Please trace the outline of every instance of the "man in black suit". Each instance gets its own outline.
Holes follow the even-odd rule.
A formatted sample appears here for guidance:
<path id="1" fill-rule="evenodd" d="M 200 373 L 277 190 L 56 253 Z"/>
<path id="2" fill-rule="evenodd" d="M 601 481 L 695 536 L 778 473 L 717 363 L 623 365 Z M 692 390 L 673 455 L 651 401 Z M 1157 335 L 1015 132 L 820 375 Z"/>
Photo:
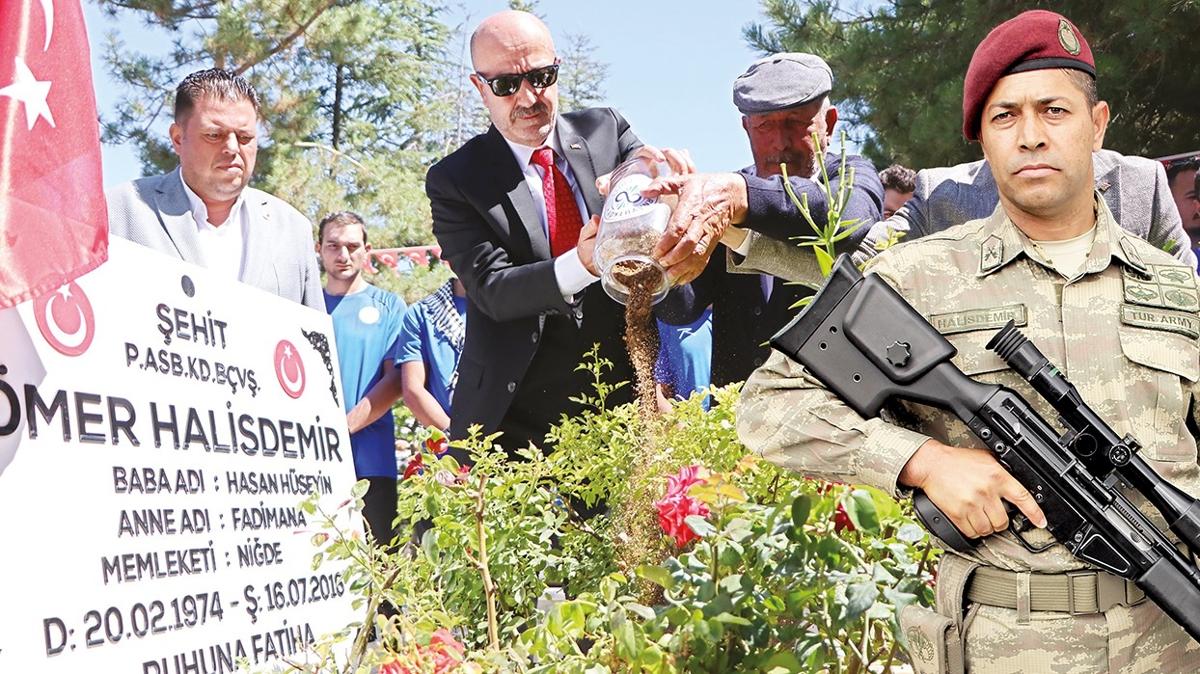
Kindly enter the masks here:
<path id="1" fill-rule="evenodd" d="M 612 109 L 591 109 L 559 115 L 556 84 L 558 63 L 549 29 L 532 14 L 510 10 L 486 18 L 471 36 L 472 81 L 489 113 L 493 126 L 429 169 L 425 188 L 431 201 L 434 234 L 468 292 L 467 328 L 449 433 L 452 439 L 463 438 L 472 424 L 480 424 L 484 433 L 503 431 L 500 441 L 510 452 L 531 442 L 540 446 L 550 425 L 580 409 L 569 398 L 592 392 L 590 374 L 575 369 L 595 342 L 600 345 L 600 355 L 614 363 L 610 381 L 632 381 L 632 368 L 622 342 L 624 308 L 606 296 L 591 272 L 595 225 L 587 222 L 589 214 L 599 212 L 603 203 L 594 181 L 637 153 L 679 166 L 681 154 L 644 147 L 621 115 Z M 608 401 L 614 403 L 629 401 L 627 386 Z"/>
<path id="2" fill-rule="evenodd" d="M 793 189 L 798 195 L 807 193 L 811 210 L 820 225 L 825 213 L 825 196 L 818 184 L 817 154 L 822 152 L 834 191 L 838 190 L 840 156 L 826 152 L 838 111 L 827 98 L 833 83 L 830 67 L 818 56 L 802 53 L 779 53 L 757 60 L 734 83 L 733 100 L 741 113 L 755 163 L 732 178 L 752 194 L 761 194 L 748 212 L 770 211 L 772 203 L 785 201 L 780 165 L 786 164 Z M 813 292 L 808 286 L 787 283 L 770 275 L 727 272 L 725 254 L 711 256 L 697 278 L 669 295 L 655 312 L 662 320 L 675 324 L 691 324 L 710 303 L 713 309 L 712 384 L 719 385 L 743 381 L 768 357 L 767 340 L 795 315 L 794 303 Z M 863 157 L 849 155 L 845 161 L 855 172 L 844 219 L 857 219 L 866 224 L 838 245 L 853 251 L 871 223 L 878 221 L 884 192 L 873 165 Z M 806 225 L 797 230 L 792 220 L 764 217 L 743 225 L 782 239 L 814 234 Z M 683 214 L 688 209 L 683 205 L 675 210 Z"/>

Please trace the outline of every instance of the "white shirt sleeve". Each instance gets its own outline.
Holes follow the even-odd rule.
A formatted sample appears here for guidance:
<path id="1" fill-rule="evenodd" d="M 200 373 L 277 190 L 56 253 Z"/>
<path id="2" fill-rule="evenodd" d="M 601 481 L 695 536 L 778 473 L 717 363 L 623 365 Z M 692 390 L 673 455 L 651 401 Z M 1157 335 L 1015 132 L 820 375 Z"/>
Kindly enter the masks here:
<path id="1" fill-rule="evenodd" d="M 747 256 L 750 250 L 753 240 L 756 235 L 753 231 L 747 231 L 746 235 L 738 246 L 732 250 L 733 252 L 743 257 Z"/>
<path id="2" fill-rule="evenodd" d="M 574 248 L 554 259 L 554 268 L 556 279 L 560 292 L 568 303 L 573 303 L 573 297 L 600 278 L 592 275 L 583 265 L 578 256 L 577 249 Z"/>

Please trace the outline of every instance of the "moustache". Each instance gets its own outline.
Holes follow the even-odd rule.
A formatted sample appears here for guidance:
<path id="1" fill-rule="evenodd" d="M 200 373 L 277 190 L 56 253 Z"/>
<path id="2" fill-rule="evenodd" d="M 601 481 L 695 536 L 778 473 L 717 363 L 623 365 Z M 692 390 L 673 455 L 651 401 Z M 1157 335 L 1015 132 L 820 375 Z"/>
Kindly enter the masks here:
<path id="1" fill-rule="evenodd" d="M 547 104 L 539 101 L 528 107 L 514 107 L 510 114 L 510 121 L 514 124 L 518 122 L 520 117 L 543 116 L 549 113 L 549 108 Z"/>
<path id="2" fill-rule="evenodd" d="M 780 153 L 782 154 L 770 155 L 765 158 L 765 163 L 769 166 L 777 166 L 786 162 L 789 168 L 789 173 L 803 177 L 810 177 L 816 172 L 816 160 L 815 155 L 788 153 Z"/>

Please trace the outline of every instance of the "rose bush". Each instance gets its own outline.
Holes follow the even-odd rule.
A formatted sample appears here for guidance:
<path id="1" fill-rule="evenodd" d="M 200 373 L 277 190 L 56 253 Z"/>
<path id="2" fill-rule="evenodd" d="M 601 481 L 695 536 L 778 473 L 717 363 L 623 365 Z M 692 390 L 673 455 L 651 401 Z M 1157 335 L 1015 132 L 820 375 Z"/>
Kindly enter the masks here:
<path id="1" fill-rule="evenodd" d="M 632 454 L 647 448 L 646 428 L 631 404 L 604 411 L 600 399 L 613 389 L 601 386 L 588 411 L 554 429 L 559 445 L 550 456 L 531 449 L 516 463 L 481 436 L 467 442 L 476 464 L 465 476 L 451 457 L 423 453 L 420 470 L 399 485 L 400 530 L 408 532 L 417 521 L 428 520 L 432 528 L 401 550 L 389 555 L 354 537 L 337 535 L 318 541 L 318 558 L 353 559 L 347 580 L 364 615 L 373 617 L 379 642 L 370 648 L 361 633 L 355 656 L 336 670 L 368 672 L 391 661 L 433 672 L 434 661 L 418 657 L 438 633 L 463 645 L 461 666 L 484 672 L 841 672 L 890 671 L 905 660 L 896 616 L 910 601 L 929 602 L 933 549 L 926 534 L 895 501 L 877 491 L 804 479 L 758 459 L 739 443 L 733 426 L 737 386 L 712 391 L 712 408 L 705 412 L 699 395 L 680 403 L 655 423 L 654 453 L 644 484 L 631 484 Z M 654 496 L 645 501 L 660 526 L 639 532 L 645 539 L 670 541 L 635 566 L 621 564 L 623 507 L 643 489 Z M 329 652 L 359 629 L 356 624 L 321 646 Z M 400 615 L 385 620 L 376 614 L 384 601 L 400 607 Z M 644 584 L 657 588 L 656 601 L 645 603 Z M 556 603 L 545 601 L 548 590 L 566 598 Z M 581 519 L 579 509 L 601 512 Z M 593 362 L 597 378 L 606 366 Z"/>
<path id="2" fill-rule="evenodd" d="M 905 507 L 876 490 L 806 479 L 759 460 L 738 441 L 733 420 L 738 386 L 712 390 L 710 410 L 698 394 L 656 419 L 641 419 L 633 404 L 608 408 L 607 399 L 619 385 L 604 380 L 609 363 L 594 360 L 587 362 L 596 390 L 580 416 L 565 418 L 549 433 L 556 450 L 548 455 L 530 447 L 514 462 L 487 437 L 474 435 L 463 444 L 474 460 L 469 474 L 441 449 L 440 437 L 414 437 L 412 444 L 425 449 L 409 463 L 398 491 L 399 531 L 427 523 L 420 538 L 390 553 L 344 532 L 315 537 L 314 569 L 325 559 L 351 560 L 344 575 L 365 620 L 319 641 L 319 663 L 303 669 L 313 672 L 560 672 L 564 673 L 805 672 L 891 672 L 906 659 L 898 615 L 907 604 L 932 602 L 932 567 L 938 551 Z M 856 225 L 839 217 L 848 192 L 831 193 L 825 225 L 803 240 L 827 272 L 838 242 Z M 399 608 L 387 619 L 379 614 L 385 602 Z M 315 497 L 302 504 L 311 515 L 317 512 Z M 796 198 L 796 206 L 809 217 L 807 201 Z M 332 526 L 335 513 L 324 513 L 323 524 Z M 830 190 L 822 160 L 819 178 Z"/>

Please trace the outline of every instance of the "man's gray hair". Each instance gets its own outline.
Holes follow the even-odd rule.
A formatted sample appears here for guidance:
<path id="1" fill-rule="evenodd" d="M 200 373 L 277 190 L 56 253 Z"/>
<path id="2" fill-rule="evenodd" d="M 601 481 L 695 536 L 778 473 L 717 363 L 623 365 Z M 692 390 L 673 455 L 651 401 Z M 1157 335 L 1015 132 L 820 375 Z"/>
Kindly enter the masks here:
<path id="1" fill-rule="evenodd" d="M 247 100 L 252 104 L 257 115 L 261 109 L 258 96 L 254 89 L 246 79 L 231 71 L 217 68 L 211 68 L 188 74 L 177 88 L 174 105 L 174 121 L 180 124 L 193 110 L 196 101 L 202 98 L 212 98 L 232 102 Z"/>

